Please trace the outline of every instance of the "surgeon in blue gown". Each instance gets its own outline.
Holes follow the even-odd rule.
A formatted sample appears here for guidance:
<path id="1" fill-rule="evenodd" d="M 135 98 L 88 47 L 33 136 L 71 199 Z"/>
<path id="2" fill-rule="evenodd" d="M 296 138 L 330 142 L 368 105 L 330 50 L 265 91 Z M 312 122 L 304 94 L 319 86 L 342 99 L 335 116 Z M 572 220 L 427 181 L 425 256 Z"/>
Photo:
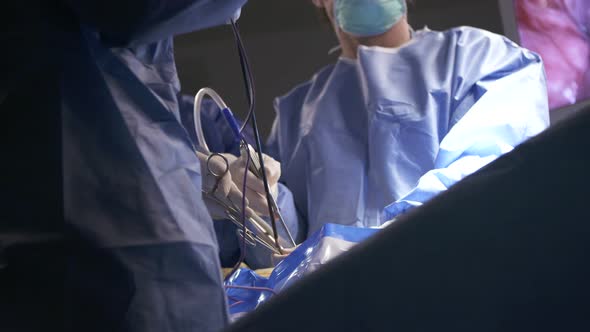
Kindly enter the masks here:
<path id="1" fill-rule="evenodd" d="M 78 28 L 65 34 L 67 38 L 61 46 L 63 65 L 59 88 L 61 100 L 64 183 L 64 212 L 70 236 L 78 242 L 78 248 L 71 256 L 68 273 L 68 316 L 72 329 L 110 331 L 218 331 L 227 323 L 228 317 L 213 222 L 201 197 L 201 168 L 190 139 L 180 120 L 180 86 L 175 67 L 172 36 L 178 34 L 223 24 L 236 17 L 246 0 L 121 1 L 68 1 L 78 20 Z"/>
<path id="2" fill-rule="evenodd" d="M 404 212 L 423 203 L 547 127 L 549 122 L 545 76 L 540 57 L 501 36 L 472 27 L 458 27 L 446 31 L 412 30 L 406 19 L 407 6 L 404 0 L 314 0 L 314 4 L 324 12 L 333 26 L 343 52 L 337 62 L 322 69 L 311 78 L 275 101 L 276 117 L 269 141 L 269 153 L 281 163 L 283 183 L 291 190 L 300 216 L 300 227 L 307 227 L 308 234 L 315 232 L 326 222 L 365 227 L 378 226 Z"/>

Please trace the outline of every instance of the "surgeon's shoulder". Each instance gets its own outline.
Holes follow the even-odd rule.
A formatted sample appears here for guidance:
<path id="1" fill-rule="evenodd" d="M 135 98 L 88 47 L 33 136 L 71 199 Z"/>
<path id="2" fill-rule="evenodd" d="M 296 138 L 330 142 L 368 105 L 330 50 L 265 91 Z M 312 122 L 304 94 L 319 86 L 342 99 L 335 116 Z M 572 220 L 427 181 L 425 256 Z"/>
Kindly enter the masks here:
<path id="1" fill-rule="evenodd" d="M 520 46 L 505 36 L 482 29 L 469 26 L 461 26 L 447 30 L 443 32 L 449 40 L 455 41 L 457 48 L 479 51 L 486 51 L 498 54 L 504 53 L 508 54 L 512 53 L 516 54 L 520 54 L 534 62 L 540 62 L 541 60 L 539 55 L 531 51 Z"/>
<path id="2" fill-rule="evenodd" d="M 300 113 L 305 102 L 309 95 L 322 88 L 330 75 L 334 67 L 333 64 L 322 68 L 309 80 L 299 84 L 284 95 L 275 98 L 274 105 L 278 116 L 285 117 L 294 116 Z"/>
<path id="3" fill-rule="evenodd" d="M 482 29 L 474 27 L 468 26 L 459 26 L 442 32 L 452 38 L 456 39 L 459 44 L 468 44 L 484 42 L 497 43 L 508 43 L 515 44 L 512 46 L 518 47 L 517 43 L 514 43 L 504 36 Z"/>

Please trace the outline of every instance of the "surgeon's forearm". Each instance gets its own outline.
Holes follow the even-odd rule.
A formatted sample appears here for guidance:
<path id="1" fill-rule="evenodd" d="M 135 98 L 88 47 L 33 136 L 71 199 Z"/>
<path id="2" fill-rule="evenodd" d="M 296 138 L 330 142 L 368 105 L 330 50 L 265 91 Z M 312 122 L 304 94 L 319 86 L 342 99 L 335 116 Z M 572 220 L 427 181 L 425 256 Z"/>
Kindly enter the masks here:
<path id="1" fill-rule="evenodd" d="M 277 201 L 278 206 L 291 234 L 297 244 L 301 242 L 306 238 L 307 228 L 305 222 L 302 217 L 300 217 L 297 211 L 292 193 L 286 186 L 279 182 L 279 191 Z M 284 239 L 288 239 L 286 232 L 281 225 L 281 229 L 279 233 Z"/>
<path id="2" fill-rule="evenodd" d="M 66 0 L 70 7 L 76 15 L 81 23 L 92 27 L 101 33 L 101 38 L 114 46 L 128 46 L 155 42 L 166 39 L 178 34 L 185 33 L 226 23 L 247 0 L 183 0 L 167 1 L 155 0 L 151 1 L 135 0 L 90 0 L 86 1 L 74 0 Z"/>
<path id="3" fill-rule="evenodd" d="M 383 222 L 390 220 L 414 208 L 423 204 L 469 175 L 477 171 L 489 163 L 496 159 L 498 155 L 481 156 L 471 155 L 459 159 L 445 168 L 431 170 L 421 177 L 416 187 L 403 197 L 385 208 L 382 219 Z"/>

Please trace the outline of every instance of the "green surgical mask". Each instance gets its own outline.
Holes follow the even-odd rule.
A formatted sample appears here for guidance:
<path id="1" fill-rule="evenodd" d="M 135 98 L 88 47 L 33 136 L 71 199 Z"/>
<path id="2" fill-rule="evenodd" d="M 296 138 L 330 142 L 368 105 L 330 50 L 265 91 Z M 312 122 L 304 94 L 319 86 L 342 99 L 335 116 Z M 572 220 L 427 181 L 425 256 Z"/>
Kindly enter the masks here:
<path id="1" fill-rule="evenodd" d="M 384 33 L 400 20 L 406 13 L 407 8 L 405 0 L 334 0 L 334 14 L 337 25 L 344 31 L 353 35 L 360 36 L 372 36 Z"/>

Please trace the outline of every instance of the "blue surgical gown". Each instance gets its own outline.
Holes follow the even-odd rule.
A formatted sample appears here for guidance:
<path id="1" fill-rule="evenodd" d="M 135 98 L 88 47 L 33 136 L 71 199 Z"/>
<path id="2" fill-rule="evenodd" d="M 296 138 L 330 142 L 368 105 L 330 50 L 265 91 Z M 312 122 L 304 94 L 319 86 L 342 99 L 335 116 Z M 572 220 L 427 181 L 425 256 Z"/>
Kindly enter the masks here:
<path id="1" fill-rule="evenodd" d="M 540 57 L 499 35 L 469 27 L 461 27 L 442 32 L 424 30 L 416 32 L 410 42 L 399 48 L 359 47 L 357 60 L 340 58 L 336 63 L 321 70 L 311 79 L 275 101 L 277 116 L 268 142 L 270 154 L 282 162 L 282 182 L 291 190 L 302 219 L 299 224 L 307 226 L 309 235 L 327 222 L 368 227 L 377 225 L 421 204 L 547 127 L 549 123 L 545 75 Z"/>
<path id="2" fill-rule="evenodd" d="M 172 35 L 227 23 L 247 0 L 198 0 L 137 2 L 109 1 L 69 1 L 80 22 L 78 29 L 64 33 L 64 43 L 56 46 L 56 52 L 63 52 L 63 68 L 60 78 L 62 125 L 65 218 L 69 233 L 79 245 L 72 255 L 67 284 L 70 321 L 74 330 L 129 331 L 218 331 L 226 324 L 228 317 L 213 223 L 201 197 L 201 175 L 199 163 L 188 135 L 180 121 L 179 102 L 180 87 L 174 60 Z"/>

